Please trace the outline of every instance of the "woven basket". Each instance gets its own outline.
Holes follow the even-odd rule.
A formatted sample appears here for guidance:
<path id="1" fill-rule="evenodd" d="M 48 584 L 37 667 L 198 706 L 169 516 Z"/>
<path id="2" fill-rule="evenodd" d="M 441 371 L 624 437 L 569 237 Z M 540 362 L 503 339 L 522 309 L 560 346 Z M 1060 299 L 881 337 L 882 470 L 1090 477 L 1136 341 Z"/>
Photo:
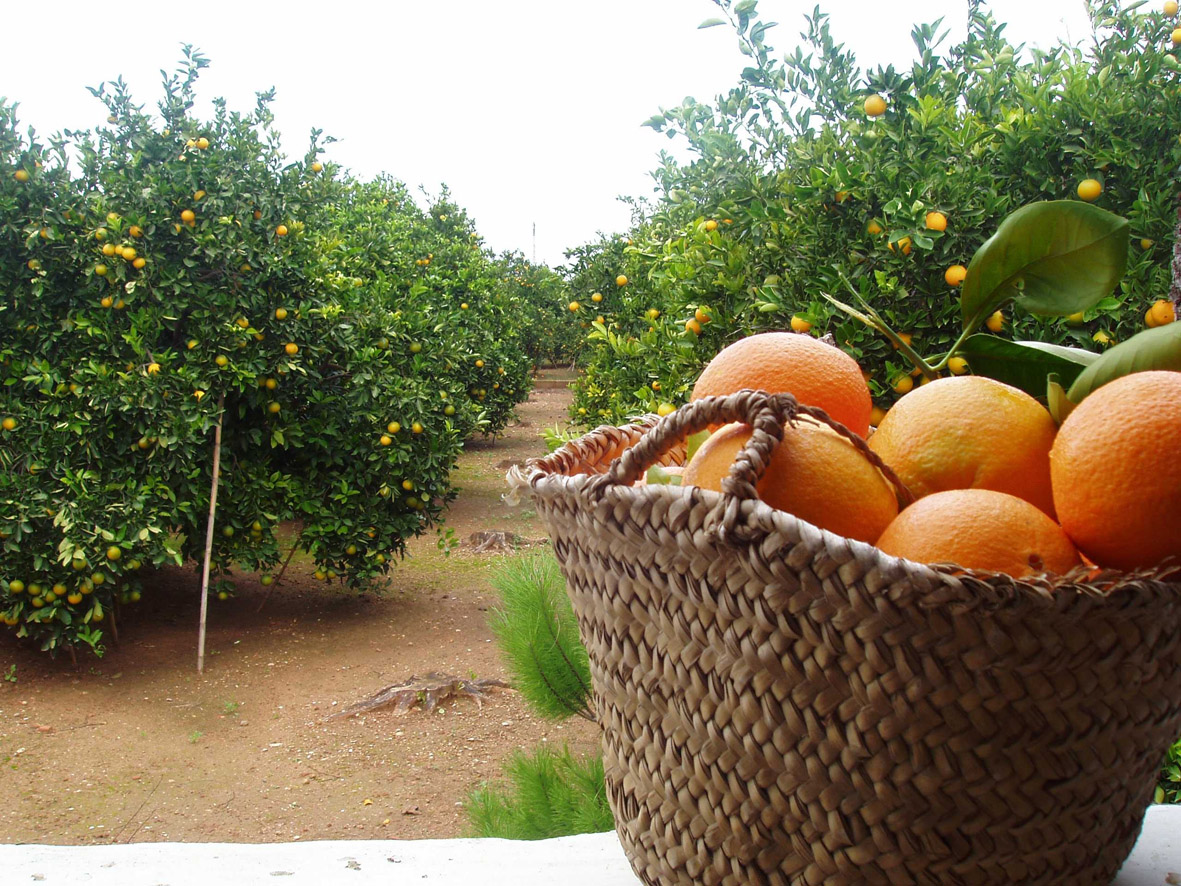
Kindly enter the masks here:
<path id="1" fill-rule="evenodd" d="M 787 421 L 802 410 L 790 396 L 743 392 L 694 402 L 664 419 L 624 428 L 603 427 L 510 475 L 510 485 L 529 492 L 546 520 L 588 650 L 603 739 L 608 794 L 624 849 L 639 877 L 647 884 L 1109 884 L 1138 837 L 1164 754 L 1181 733 L 1181 569 L 1133 575 L 1076 571 L 1068 576 L 1027 578 L 919 565 L 816 528 L 757 500 L 754 487 Z M 745 420 L 756 429 L 720 494 L 692 487 L 632 486 L 650 465 L 682 462 L 686 434 L 727 420 Z"/>

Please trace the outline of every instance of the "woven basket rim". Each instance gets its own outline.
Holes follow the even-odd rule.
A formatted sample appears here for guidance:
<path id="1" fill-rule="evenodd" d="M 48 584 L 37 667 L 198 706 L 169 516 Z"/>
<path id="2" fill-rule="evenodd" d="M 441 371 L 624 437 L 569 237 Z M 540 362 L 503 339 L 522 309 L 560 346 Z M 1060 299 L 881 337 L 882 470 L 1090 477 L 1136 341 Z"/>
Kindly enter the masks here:
<path id="1" fill-rule="evenodd" d="M 1153 567 L 1129 572 L 1083 565 L 1063 574 L 1035 573 L 1019 578 L 1004 573 L 963 567 L 953 563 L 925 564 L 890 555 L 869 543 L 841 536 L 757 500 L 741 502 L 742 524 L 761 534 L 779 533 L 795 539 L 802 532 L 819 533 L 823 539 L 846 544 L 865 557 L 875 558 L 878 567 L 891 573 L 906 572 L 920 586 L 952 585 L 964 591 L 963 601 L 983 602 L 981 593 L 995 605 L 1011 598 L 1040 598 L 1045 602 L 1070 592 L 1092 597 L 1106 597 L 1130 587 L 1155 589 L 1155 593 L 1181 597 L 1181 562 L 1165 561 Z M 577 461 L 585 451 L 601 450 L 604 439 L 622 434 L 633 437 L 633 444 L 667 419 L 649 413 L 624 426 L 601 425 L 545 456 L 533 458 L 509 470 L 506 480 L 514 494 L 537 495 L 567 494 L 584 499 L 589 504 L 608 495 L 639 499 L 648 496 L 697 496 L 703 505 L 717 506 L 728 494 L 700 488 L 657 484 L 634 486 L 604 484 L 602 476 L 619 457 L 605 464 L 595 463 L 600 472 L 564 472 L 562 463 Z"/>

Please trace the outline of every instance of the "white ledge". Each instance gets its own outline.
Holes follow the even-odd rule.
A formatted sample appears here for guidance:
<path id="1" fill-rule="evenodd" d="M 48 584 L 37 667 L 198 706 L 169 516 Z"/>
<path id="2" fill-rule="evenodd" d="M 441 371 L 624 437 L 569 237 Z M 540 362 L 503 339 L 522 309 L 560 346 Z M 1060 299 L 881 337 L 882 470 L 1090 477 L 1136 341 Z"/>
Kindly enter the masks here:
<path id="1" fill-rule="evenodd" d="M 210 884 L 288 886 L 394 886 L 419 882 L 427 886 L 552 886 L 634 886 L 638 883 L 613 832 L 530 842 L 491 839 L 331 841 L 255 844 L 201 843 L 140 843 L 104 846 L 0 845 L 0 882 L 14 886 L 76 886 L 206 886 Z M 1181 883 L 1181 806 L 1158 806 L 1150 808 L 1141 837 L 1113 886 L 1165 886 L 1169 873 L 1176 873 Z"/>

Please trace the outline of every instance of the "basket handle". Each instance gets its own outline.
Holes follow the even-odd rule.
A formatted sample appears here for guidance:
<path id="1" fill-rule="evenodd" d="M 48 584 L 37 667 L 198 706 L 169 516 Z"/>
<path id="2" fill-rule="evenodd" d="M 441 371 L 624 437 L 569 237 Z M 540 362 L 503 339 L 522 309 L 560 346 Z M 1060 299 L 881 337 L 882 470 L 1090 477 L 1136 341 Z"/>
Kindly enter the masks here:
<path id="1" fill-rule="evenodd" d="M 758 499 L 756 487 L 769 465 L 774 450 L 782 441 L 785 424 L 806 415 L 828 426 L 845 438 L 884 475 L 894 488 L 901 506 L 911 503 L 914 497 L 894 472 L 868 446 L 865 440 L 819 408 L 799 403 L 791 393 L 768 393 L 763 391 L 743 390 L 730 395 L 705 397 L 683 406 L 660 421 L 633 446 L 624 452 L 596 482 L 597 488 L 619 485 L 631 485 L 665 454 L 688 436 L 720 423 L 741 421 L 753 427 L 752 436 L 735 459 L 728 475 L 722 482 L 724 516 L 721 520 L 722 528 L 733 530 L 741 502 Z"/>

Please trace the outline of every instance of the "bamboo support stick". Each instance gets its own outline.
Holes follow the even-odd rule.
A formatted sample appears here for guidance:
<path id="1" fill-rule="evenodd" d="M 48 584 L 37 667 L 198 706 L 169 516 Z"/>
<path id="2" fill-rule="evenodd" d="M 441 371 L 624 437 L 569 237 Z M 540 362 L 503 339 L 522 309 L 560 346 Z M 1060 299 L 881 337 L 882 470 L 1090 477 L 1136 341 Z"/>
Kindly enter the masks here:
<path id="1" fill-rule="evenodd" d="M 215 434 L 210 505 L 203 566 L 199 626 L 197 667 L 199 673 L 203 673 L 208 607 L 208 593 L 216 508 L 220 471 L 220 454 L 224 413 L 224 393 L 219 399 L 219 415 L 215 430 Z"/>

